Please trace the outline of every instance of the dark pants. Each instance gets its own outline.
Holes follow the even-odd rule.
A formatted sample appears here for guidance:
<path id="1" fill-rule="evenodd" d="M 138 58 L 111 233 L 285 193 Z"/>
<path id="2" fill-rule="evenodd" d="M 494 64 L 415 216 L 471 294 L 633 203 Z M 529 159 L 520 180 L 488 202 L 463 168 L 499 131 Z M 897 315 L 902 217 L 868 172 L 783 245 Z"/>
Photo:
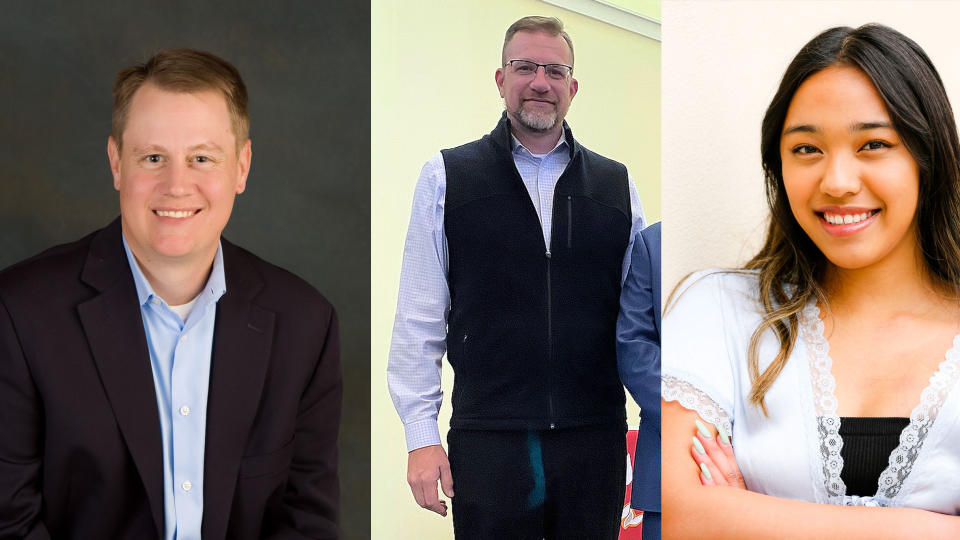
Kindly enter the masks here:
<path id="1" fill-rule="evenodd" d="M 646 512 L 645 510 L 644 514 L 641 529 L 642 540 L 661 540 L 661 512 Z"/>
<path id="2" fill-rule="evenodd" d="M 448 434 L 449 457 L 454 485 L 452 506 L 455 535 L 458 540 L 475 539 L 579 539 L 617 539 L 624 498 L 626 467 L 625 427 L 621 426 L 593 426 L 549 431 L 498 431 L 451 429 Z"/>

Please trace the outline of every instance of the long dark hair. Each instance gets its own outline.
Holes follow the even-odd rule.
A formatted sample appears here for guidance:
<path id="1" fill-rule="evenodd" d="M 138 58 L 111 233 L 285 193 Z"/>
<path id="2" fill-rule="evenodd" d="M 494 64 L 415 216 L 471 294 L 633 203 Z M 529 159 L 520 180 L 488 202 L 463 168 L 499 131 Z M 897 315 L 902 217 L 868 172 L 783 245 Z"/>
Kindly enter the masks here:
<path id="1" fill-rule="evenodd" d="M 780 141 L 788 108 L 796 91 L 808 77 L 828 67 L 838 65 L 855 67 L 867 75 L 880 94 L 896 131 L 919 167 L 919 196 L 916 234 L 926 268 L 932 279 L 957 293 L 960 282 L 960 147 L 953 113 L 940 77 L 927 55 L 914 41 L 893 29 L 879 24 L 868 24 L 858 28 L 840 27 L 824 31 L 804 46 L 788 67 L 762 122 L 761 148 L 766 194 L 771 217 L 763 248 L 744 267 L 759 271 L 760 296 L 765 312 L 764 320 L 754 333 L 749 347 L 748 366 L 752 384 L 750 401 L 766 411 L 763 401 L 766 392 L 785 366 L 797 336 L 798 314 L 812 297 L 826 304 L 822 281 L 828 261 L 793 217 L 783 182 Z M 778 355 L 763 373 L 759 372 L 757 353 L 760 337 L 768 329 L 773 329 L 781 343 Z"/>

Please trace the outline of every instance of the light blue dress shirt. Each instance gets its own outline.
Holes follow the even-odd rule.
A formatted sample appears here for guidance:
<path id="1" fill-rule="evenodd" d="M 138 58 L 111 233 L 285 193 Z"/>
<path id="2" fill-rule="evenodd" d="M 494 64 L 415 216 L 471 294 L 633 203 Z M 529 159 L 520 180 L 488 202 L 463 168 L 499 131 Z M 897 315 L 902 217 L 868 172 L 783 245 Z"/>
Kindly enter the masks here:
<path id="1" fill-rule="evenodd" d="M 145 277 L 124 238 L 123 243 L 135 284 L 150 357 L 162 435 L 165 540 L 200 540 L 203 509 L 203 484 L 206 419 L 210 366 L 217 301 L 226 292 L 222 252 L 219 243 L 208 281 L 196 300 L 185 322 L 154 291 Z"/>
<path id="2" fill-rule="evenodd" d="M 423 167 L 416 186 L 412 211 L 404 248 L 397 309 L 388 361 L 387 378 L 391 397 L 404 425 L 408 451 L 441 443 L 437 419 L 442 400 L 441 383 L 441 362 L 446 349 L 447 317 L 451 306 L 447 278 L 447 242 L 444 230 L 444 210 L 446 179 L 442 153 L 437 153 Z M 554 194 L 557 182 L 570 160 L 570 151 L 565 138 L 561 137 L 554 148 L 545 155 L 533 154 L 512 136 L 514 162 L 540 219 L 545 245 L 549 246 L 551 238 Z M 634 184 L 631 177 L 628 182 L 633 221 L 631 235 L 645 226 L 643 210 Z"/>

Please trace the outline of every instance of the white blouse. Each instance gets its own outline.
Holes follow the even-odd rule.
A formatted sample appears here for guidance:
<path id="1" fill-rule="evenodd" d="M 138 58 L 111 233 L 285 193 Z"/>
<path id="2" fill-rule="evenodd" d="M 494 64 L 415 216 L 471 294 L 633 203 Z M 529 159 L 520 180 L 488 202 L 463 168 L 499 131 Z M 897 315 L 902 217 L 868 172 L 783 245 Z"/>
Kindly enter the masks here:
<path id="1" fill-rule="evenodd" d="M 799 336 L 784 369 L 765 395 L 769 416 L 764 416 L 760 408 L 749 403 L 751 384 L 747 366 L 747 353 L 751 336 L 760 323 L 764 313 L 758 298 L 757 272 L 714 269 L 697 273 L 685 280 L 663 320 L 662 343 L 662 398 L 677 402 L 732 434 L 737 463 L 749 490 L 780 497 L 830 504 L 913 507 L 949 514 L 960 514 L 960 391 L 955 391 L 960 375 L 960 336 L 955 337 L 952 347 L 920 396 L 885 470 L 880 475 L 876 494 L 869 497 L 848 495 L 840 474 L 843 464 L 836 400 L 828 345 L 817 305 L 812 301 L 800 314 Z M 768 330 L 761 338 L 758 354 L 761 374 L 780 350 L 775 334 Z"/>

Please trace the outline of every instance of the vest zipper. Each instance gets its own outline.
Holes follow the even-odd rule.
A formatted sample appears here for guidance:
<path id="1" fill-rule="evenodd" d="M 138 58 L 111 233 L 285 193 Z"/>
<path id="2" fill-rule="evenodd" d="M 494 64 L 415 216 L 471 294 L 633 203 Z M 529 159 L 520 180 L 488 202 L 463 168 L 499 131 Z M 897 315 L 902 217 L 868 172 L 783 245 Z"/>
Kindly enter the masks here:
<path id="1" fill-rule="evenodd" d="M 556 428 L 554 420 L 555 416 L 552 396 L 553 384 L 553 376 L 552 365 L 554 360 L 553 356 L 552 319 L 552 305 L 551 294 L 552 290 L 551 283 L 551 251 L 547 249 L 545 254 L 547 262 L 546 280 L 548 336 L 548 364 L 547 368 L 548 386 L 548 396 L 549 418 L 550 422 L 549 427 L 551 430 Z"/>
<path id="2" fill-rule="evenodd" d="M 567 227 L 567 248 L 572 250 L 572 196 L 567 195 L 567 212 L 568 216 Z"/>

